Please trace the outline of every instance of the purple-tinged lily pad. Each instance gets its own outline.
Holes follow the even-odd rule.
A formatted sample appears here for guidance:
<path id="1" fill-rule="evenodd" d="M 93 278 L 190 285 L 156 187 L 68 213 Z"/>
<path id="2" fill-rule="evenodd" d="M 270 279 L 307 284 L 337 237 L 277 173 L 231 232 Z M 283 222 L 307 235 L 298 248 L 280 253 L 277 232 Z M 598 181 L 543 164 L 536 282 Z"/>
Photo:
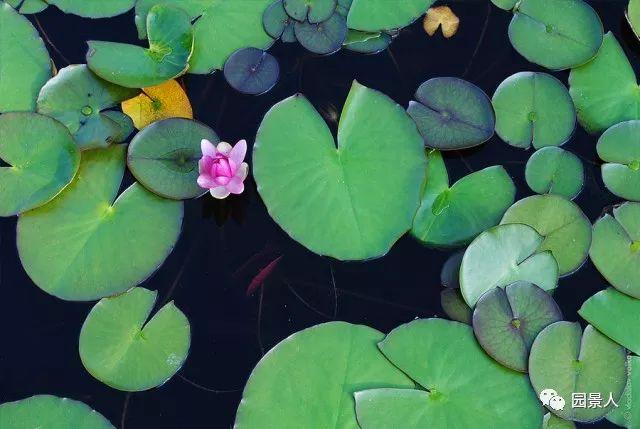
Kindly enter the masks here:
<path id="1" fill-rule="evenodd" d="M 441 293 L 441 305 L 444 312 L 450 319 L 470 325 L 472 322 L 472 310 L 466 303 L 463 298 L 459 289 L 455 288 L 446 288 Z"/>
<path id="2" fill-rule="evenodd" d="M 294 23 L 295 31 L 295 36 L 303 47 L 313 53 L 324 55 L 328 55 L 337 52 L 341 48 L 347 37 L 348 30 L 345 18 L 338 13 L 334 13 L 329 19 L 320 23 L 298 22 Z"/>
<path id="3" fill-rule="evenodd" d="M 285 10 L 290 17 L 300 22 L 307 21 L 313 24 L 325 21 L 331 17 L 336 10 L 337 4 L 337 0 L 283 0 Z"/>
<path id="4" fill-rule="evenodd" d="M 443 266 L 441 273 L 441 282 L 444 287 L 449 288 L 459 288 L 459 274 L 460 268 L 464 254 L 464 249 L 453 254 L 449 257 Z"/>
<path id="5" fill-rule="evenodd" d="M 268 92 L 278 82 L 280 70 L 278 62 L 271 54 L 256 48 L 244 48 L 237 51 L 231 55 L 225 64 L 224 69 L 224 75 L 227 81 L 233 88 L 242 93 L 252 95 L 259 95 Z"/>
<path id="6" fill-rule="evenodd" d="M 266 9 L 263 15 L 263 25 L 267 34 L 275 39 L 283 37 L 285 32 L 290 28 L 293 32 L 293 27 L 292 18 L 287 13 L 284 7 L 282 0 L 277 0 Z"/>

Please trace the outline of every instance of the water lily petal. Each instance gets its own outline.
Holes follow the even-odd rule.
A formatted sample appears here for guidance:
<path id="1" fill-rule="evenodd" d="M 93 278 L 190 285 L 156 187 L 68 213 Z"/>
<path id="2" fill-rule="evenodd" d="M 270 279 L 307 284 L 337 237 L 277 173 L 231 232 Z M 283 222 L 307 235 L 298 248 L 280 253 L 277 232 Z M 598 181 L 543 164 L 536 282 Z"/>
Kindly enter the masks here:
<path id="1" fill-rule="evenodd" d="M 233 148 L 229 154 L 229 158 L 237 165 L 240 165 L 244 160 L 246 155 L 247 149 L 247 142 L 243 139 L 238 142 Z"/>
<path id="2" fill-rule="evenodd" d="M 231 179 L 230 177 L 222 176 L 216 176 L 214 180 L 216 184 L 216 186 L 226 186 L 229 182 Z"/>
<path id="3" fill-rule="evenodd" d="M 219 199 L 223 199 L 229 196 L 230 194 L 229 190 L 225 187 L 224 186 L 220 186 L 210 190 L 210 193 L 214 198 Z"/>
<path id="4" fill-rule="evenodd" d="M 217 146 L 217 148 L 216 148 L 218 152 L 228 156 L 230 152 L 231 152 L 233 148 L 232 147 L 229 143 L 225 142 L 220 142 Z"/>
<path id="5" fill-rule="evenodd" d="M 209 175 L 200 175 L 197 180 L 198 185 L 203 188 L 208 189 L 219 186 Z"/>
<path id="6" fill-rule="evenodd" d="M 209 141 L 205 139 L 204 138 L 201 142 L 201 149 L 204 156 L 215 157 L 217 153 L 216 147 Z"/>
<path id="7" fill-rule="evenodd" d="M 244 184 L 242 180 L 241 181 L 239 177 L 234 177 L 234 178 L 230 180 L 226 186 L 226 188 L 230 193 L 235 194 L 241 194 L 244 190 Z"/>
<path id="8" fill-rule="evenodd" d="M 248 164 L 243 162 L 239 167 L 236 172 L 234 178 L 238 178 L 242 181 L 244 181 L 248 175 L 249 168 Z"/>
<path id="9" fill-rule="evenodd" d="M 205 155 L 199 162 L 199 170 L 200 174 L 210 174 L 214 161 L 214 159 L 209 156 Z"/>
<path id="10" fill-rule="evenodd" d="M 233 173 L 230 165 L 227 159 L 220 159 L 215 163 L 214 168 L 214 176 L 224 176 L 229 178 L 233 176 Z"/>

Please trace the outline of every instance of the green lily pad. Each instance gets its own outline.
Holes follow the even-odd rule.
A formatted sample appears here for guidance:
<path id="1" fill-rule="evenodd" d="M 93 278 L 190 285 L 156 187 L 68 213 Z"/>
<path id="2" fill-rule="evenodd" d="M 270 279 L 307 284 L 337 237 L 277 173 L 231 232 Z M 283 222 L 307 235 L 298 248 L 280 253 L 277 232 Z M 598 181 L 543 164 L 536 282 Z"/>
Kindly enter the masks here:
<path id="1" fill-rule="evenodd" d="M 132 118 L 122 112 L 113 110 L 109 110 L 104 112 L 104 116 L 115 123 L 117 126 L 117 132 L 114 133 L 112 137 L 114 142 L 125 142 L 132 133 L 134 132 L 135 128 Z"/>
<path id="2" fill-rule="evenodd" d="M 588 299 L 582 306 L 579 311 L 580 316 L 608 337 L 636 354 L 640 353 L 640 333 L 636 328 L 640 320 L 640 300 L 629 296 L 622 293 L 613 288 L 608 288 L 597 293 Z"/>
<path id="3" fill-rule="evenodd" d="M 470 325 L 472 322 L 472 317 L 473 313 L 464 300 L 459 289 L 455 288 L 446 288 L 441 293 L 441 305 L 444 312 L 450 319 L 456 321 Z"/>
<path id="4" fill-rule="evenodd" d="M 387 429 L 392 428 L 415 429 L 485 428 L 500 429 L 539 429 L 542 424 L 542 414 L 540 404 L 525 375 L 506 369 L 487 356 L 477 343 L 471 328 L 463 324 L 439 319 L 428 319 L 414 321 L 395 329 L 378 346 L 386 357 L 419 385 L 417 389 L 382 388 L 367 390 L 366 386 L 356 393 L 356 411 L 361 429 Z"/>
<path id="5" fill-rule="evenodd" d="M 220 142 L 218 135 L 209 127 L 196 121 L 179 118 L 172 118 L 153 123 L 145 128 L 135 136 L 129 147 L 127 160 L 129 169 L 139 182 L 151 191 L 166 198 L 180 200 L 194 198 L 202 195 L 207 191 L 198 186 L 197 181 L 199 173 L 198 162 L 202 156 L 200 143 L 204 138 L 215 144 Z"/>
<path id="6" fill-rule="evenodd" d="M 497 7 L 504 10 L 512 11 L 515 7 L 518 2 L 518 0 L 491 0 L 492 3 Z"/>
<path id="7" fill-rule="evenodd" d="M 112 298 L 104 298 L 95 305 L 87 317 L 82 327 L 79 342 L 79 352 L 83 365 L 92 376 L 113 388 L 126 391 L 143 391 L 162 385 L 177 373 L 184 363 L 188 355 L 190 346 L 190 324 L 185 315 L 171 301 L 150 317 L 157 299 L 157 292 L 138 287 Z"/>
<path id="8" fill-rule="evenodd" d="M 0 56 L 3 60 L 0 72 L 0 113 L 15 111 L 35 111 L 37 97 L 41 88 L 52 75 L 52 64 L 47 50 L 36 29 L 31 24 L 28 19 L 21 15 L 9 5 L 0 2 Z M 20 39 L 20 43 L 15 42 Z"/>
<path id="9" fill-rule="evenodd" d="M 280 68 L 278 62 L 275 57 L 267 52 L 254 48 L 244 48 L 237 51 L 229 57 L 224 67 L 224 76 L 229 85 L 241 93 L 251 95 L 260 95 L 265 93 L 272 89 L 278 81 L 280 73 Z"/>
<path id="10" fill-rule="evenodd" d="M 593 241 L 590 251 L 590 258 L 598 270 L 613 287 L 630 296 L 640 299 L 640 203 L 626 203 L 613 209 L 613 215 L 607 214 L 597 220 L 593 227 Z"/>
<path id="11" fill-rule="evenodd" d="M 353 0 L 338 0 L 337 3 L 336 11 L 342 15 L 346 18 L 347 17 L 352 4 Z"/>
<path id="12" fill-rule="evenodd" d="M 33 113 L 17 112 L 0 115 L 0 158 L 10 166 L 0 168 L 0 216 L 12 216 L 39 207 L 56 197 L 74 178 L 80 163 L 80 155 L 72 137 L 64 126 L 51 118 Z"/>
<path id="13" fill-rule="evenodd" d="M 65 13 L 73 14 L 88 18 L 107 18 L 112 17 L 126 13 L 134 7 L 136 0 L 53 0 L 47 0 L 48 3 L 56 6 Z"/>
<path id="14" fill-rule="evenodd" d="M 298 21 L 307 21 L 311 23 L 320 23 L 330 18 L 335 12 L 337 5 L 337 0 L 283 0 L 285 9 L 288 15 Z"/>
<path id="15" fill-rule="evenodd" d="M 346 21 L 340 14 L 334 13 L 330 18 L 322 22 L 315 24 L 307 22 L 295 22 L 294 27 L 296 38 L 304 48 L 314 53 L 322 55 L 328 55 L 337 52 L 342 46 L 346 39 L 348 32 Z"/>
<path id="16" fill-rule="evenodd" d="M 147 15 L 148 25 L 149 48 L 145 49 L 139 46 L 112 42 L 92 41 L 88 42 L 87 64 L 91 70 L 103 79 L 121 86 L 133 88 L 140 88 L 158 85 L 185 73 L 189 67 L 188 62 L 192 54 L 194 35 L 189 16 L 180 8 L 166 6 L 156 6 Z"/>
<path id="17" fill-rule="evenodd" d="M 179 7 L 187 13 L 193 22 L 194 42 L 193 54 L 190 60 L 189 72 L 197 74 L 208 74 L 222 69 L 228 57 L 234 52 L 242 48 L 252 47 L 263 50 L 267 49 L 274 43 L 274 39 L 265 31 L 262 23 L 265 10 L 272 4 L 273 0 L 232 1 L 224 0 L 137 0 L 136 5 L 136 23 L 140 38 L 148 37 L 147 16 L 154 5 L 170 5 Z"/>
<path id="18" fill-rule="evenodd" d="M 629 24 L 636 37 L 640 38 L 640 1 L 636 0 L 629 0 L 628 7 L 626 13 L 626 17 Z"/>
<path id="19" fill-rule="evenodd" d="M 122 102 L 138 95 L 139 90 L 122 87 L 103 80 L 92 73 L 86 65 L 73 65 L 64 68 L 43 87 L 38 98 L 37 107 L 39 113 L 52 117 L 63 123 L 73 135 L 80 149 L 90 149 L 108 146 L 113 143 L 119 143 L 131 133 L 131 121 L 120 123 L 126 119 L 106 115 L 105 110 L 115 107 Z"/>
<path id="20" fill-rule="evenodd" d="M 441 154 L 432 150 L 428 155 L 427 176 L 420 206 L 414 219 L 411 234 L 426 245 L 440 247 L 458 246 L 466 244 L 486 229 L 498 224 L 502 216 L 515 199 L 515 185 L 506 171 L 502 166 L 493 166 L 470 174 L 449 187 L 448 175 Z"/>
<path id="21" fill-rule="evenodd" d="M 589 4 L 581 0 L 565 0 L 561 2 L 553 0 L 520 0 L 514 10 L 514 16 L 509 26 L 509 37 L 514 48 L 529 61 L 553 70 L 562 70 L 580 66 L 588 61 L 596 55 L 602 43 L 603 37 L 603 25 L 597 13 Z"/>
<path id="22" fill-rule="evenodd" d="M 406 27 L 425 13 L 436 0 L 405 0 L 401 2 L 395 2 L 391 8 L 387 0 L 353 0 L 350 7 L 347 20 L 348 28 L 356 30 L 372 32 L 387 30 L 393 30 Z"/>
<path id="23" fill-rule="evenodd" d="M 386 254 L 394 243 L 410 228 L 417 208 L 425 170 L 425 157 L 421 138 L 410 118 L 402 108 L 385 95 L 354 82 L 344 107 L 339 125 L 337 149 L 328 126 L 307 99 L 300 95 L 291 97 L 275 105 L 266 115 L 257 134 L 253 155 L 254 176 L 261 196 L 274 220 L 293 238 L 314 252 L 343 260 L 358 260 L 374 258 Z M 309 224 L 322 225 L 322 228 L 309 228 Z M 385 162 L 380 162 L 380 154 L 384 154 Z M 397 167 L 388 169 L 389 163 Z"/>
<path id="24" fill-rule="evenodd" d="M 601 168 L 603 181 L 608 190 L 618 196 L 627 200 L 640 201 L 640 136 L 640 120 L 633 120 L 614 125 L 602 134 L 597 144 L 598 155 L 605 163 Z"/>
<path id="25" fill-rule="evenodd" d="M 348 36 L 344 43 L 344 48 L 351 51 L 371 55 L 376 54 L 388 48 L 392 41 L 392 36 L 384 32 L 376 33 L 364 33 L 367 34 L 376 34 L 375 36 L 368 38 L 361 38 L 353 37 L 350 39 L 349 35 L 353 34 L 354 32 L 361 33 L 356 30 L 349 30 Z"/>
<path id="26" fill-rule="evenodd" d="M 64 428 L 85 429 L 116 429 L 106 418 L 83 403 L 75 400 L 48 395 L 37 395 L 18 401 L 5 403 L 0 405 L 0 427 L 7 429 L 31 429 L 35 428 L 50 429 Z"/>
<path id="27" fill-rule="evenodd" d="M 495 92 L 492 100 L 496 115 L 496 132 L 501 139 L 510 145 L 526 149 L 532 146 L 537 149 L 547 146 L 559 146 L 567 142 L 574 132 L 576 120 L 576 112 L 571 98 L 565 86 L 556 78 L 546 73 L 528 72 L 520 72 L 511 76 L 501 83 Z"/>
<path id="28" fill-rule="evenodd" d="M 464 249 L 451 255 L 446 261 L 442 268 L 440 277 L 442 285 L 447 288 L 459 288 L 459 274 L 460 268 L 464 254 Z"/>
<path id="29" fill-rule="evenodd" d="M 539 194 L 552 194 L 562 196 L 568 199 L 573 199 L 580 193 L 583 187 L 585 174 L 583 165 L 581 161 L 577 156 L 570 152 L 557 147 L 545 147 L 535 152 L 529 159 L 526 165 L 525 174 L 527 184 L 533 191 Z"/>
<path id="30" fill-rule="evenodd" d="M 556 260 L 549 251 L 539 251 L 539 247 L 544 241 L 544 237 L 537 233 L 535 229 L 527 225 L 517 224 L 506 224 L 494 227 L 480 234 L 469 246 L 464 255 L 460 270 L 460 287 L 465 300 L 470 307 L 474 307 L 479 298 L 486 292 L 496 287 L 504 287 L 518 281 L 527 281 L 536 285 L 547 291 L 556 289 L 558 277 L 558 266 Z"/>
<path id="31" fill-rule="evenodd" d="M 539 287 L 527 282 L 516 282 L 503 289 L 499 287 L 487 292 L 480 297 L 473 312 L 473 327 L 475 335 L 483 349 L 498 362 L 507 367 L 522 372 L 527 372 L 529 353 L 532 344 L 537 335 L 547 326 L 563 319 L 562 312 L 552 297 Z"/>
<path id="32" fill-rule="evenodd" d="M 578 112 L 578 118 L 582 126 L 590 133 L 596 133 L 601 132 L 618 123 L 629 120 L 640 119 L 640 88 L 637 82 L 635 73 L 622 48 L 613 34 L 609 32 L 605 35 L 602 46 L 598 54 L 592 61 L 571 71 L 569 79 L 570 92 Z"/>
<path id="33" fill-rule="evenodd" d="M 544 241 L 539 245 L 538 251 L 550 251 L 558 262 L 559 276 L 564 276 L 574 272 L 580 268 L 587 258 L 592 238 L 591 224 L 589 220 L 575 203 L 556 195 L 535 195 L 518 201 L 506 211 L 500 224 L 524 224 L 533 227 L 540 235 L 544 237 Z"/>
<path id="34" fill-rule="evenodd" d="M 576 429 L 575 424 L 571 421 L 565 420 L 558 417 L 550 413 L 548 413 L 544 416 L 542 429 Z"/>
<path id="35" fill-rule="evenodd" d="M 541 394 L 544 390 L 553 389 L 564 401 L 564 405 L 560 402 L 553 402 L 547 406 L 552 413 L 566 420 L 582 422 L 590 422 L 600 419 L 612 409 L 613 405 L 594 407 L 574 407 L 572 401 L 574 393 L 599 394 L 605 401 L 611 396 L 618 402 L 626 382 L 626 353 L 624 349 L 603 335 L 590 325 L 586 327 L 583 333 L 579 323 L 560 321 L 546 327 L 537 337 L 532 346 L 529 361 L 529 376 L 536 393 Z"/>
<path id="36" fill-rule="evenodd" d="M 276 39 L 282 38 L 284 34 L 289 28 L 293 31 L 293 20 L 287 13 L 283 4 L 283 0 L 277 0 L 269 6 L 265 11 L 263 15 L 263 26 L 268 35 Z"/>
<path id="37" fill-rule="evenodd" d="M 420 85 L 415 95 L 416 101 L 411 101 L 407 110 L 408 114 L 414 119 L 427 147 L 443 150 L 457 150 L 477 146 L 489 140 L 494 135 L 495 117 L 491 102 L 485 93 L 475 85 L 462 79 L 450 77 L 438 77 L 429 80 Z"/>
<path id="38" fill-rule="evenodd" d="M 636 356 L 628 356 L 628 377 L 625 389 L 618 403 L 618 407 L 614 408 L 607 414 L 606 419 L 619 426 L 629 429 L 635 429 L 640 428 L 640 394 L 636 393 L 640 391 L 640 357 Z"/>
<path id="39" fill-rule="evenodd" d="M 5 0 L 8 4 L 15 8 L 19 6 L 18 11 L 22 14 L 33 14 L 41 12 L 48 7 L 48 3 L 43 0 Z"/>
<path id="40" fill-rule="evenodd" d="M 339 429 L 360 429 L 356 419 L 353 395 L 357 390 L 376 387 L 413 387 L 413 382 L 386 360 L 375 345 L 384 338 L 384 334 L 368 327 L 339 322 L 332 322 L 313 327 L 296 333 L 278 344 L 259 362 L 253 371 L 245 388 L 237 414 L 234 429 L 274 428 Z"/>
<path id="41" fill-rule="evenodd" d="M 93 300 L 123 292 L 147 279 L 163 262 L 172 250 L 180 234 L 183 214 L 183 203 L 157 197 L 136 182 L 117 198 L 124 171 L 126 146 L 115 145 L 108 148 L 84 152 L 78 173 L 70 185 L 55 199 L 46 205 L 21 215 L 17 227 L 17 245 L 22 264 L 34 283 L 46 292 L 63 299 L 77 301 Z"/>

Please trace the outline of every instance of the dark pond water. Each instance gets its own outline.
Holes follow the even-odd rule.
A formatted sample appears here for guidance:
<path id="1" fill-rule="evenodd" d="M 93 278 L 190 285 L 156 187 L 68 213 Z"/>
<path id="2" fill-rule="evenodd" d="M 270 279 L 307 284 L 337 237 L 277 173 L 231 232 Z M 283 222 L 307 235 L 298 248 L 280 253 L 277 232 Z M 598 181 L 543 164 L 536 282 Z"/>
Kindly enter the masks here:
<path id="1" fill-rule="evenodd" d="M 120 428 L 231 428 L 243 385 L 262 353 L 293 332 L 332 319 L 370 325 L 385 332 L 417 317 L 441 316 L 439 273 L 448 253 L 424 248 L 409 237 L 403 238 L 384 259 L 364 263 L 341 263 L 314 255 L 293 241 L 270 219 L 251 182 L 244 196 L 220 203 L 207 198 L 187 203 L 183 233 L 177 247 L 160 270 L 142 286 L 159 290 L 161 299 L 174 299 L 190 320 L 193 334 L 191 353 L 181 373 L 160 388 L 132 395 L 113 390 L 93 379 L 83 368 L 77 352 L 80 327 L 92 305 L 63 302 L 42 292 L 28 279 L 18 259 L 15 242 L 15 219 L 0 219 L 0 402 L 16 400 L 42 392 L 82 400 L 101 412 Z M 310 55 L 297 46 L 276 46 L 271 50 L 281 62 L 282 76 L 276 88 L 262 97 L 241 96 L 228 87 L 221 75 L 185 77 L 197 119 L 212 126 L 226 140 L 253 139 L 264 113 L 277 101 L 302 91 L 329 120 L 340 110 L 353 79 L 380 90 L 406 106 L 418 84 L 434 76 L 463 76 L 491 94 L 503 79 L 518 71 L 540 69 L 528 63 L 512 49 L 505 32 L 511 15 L 482 3 L 454 3 L 453 8 L 461 20 L 460 30 L 452 40 L 426 36 L 419 23 L 403 31 L 389 51 L 371 57 L 346 52 L 323 58 Z M 88 39 L 136 42 L 132 13 L 111 20 L 86 20 L 51 9 L 37 16 L 42 26 L 62 54 L 51 53 L 58 67 L 83 62 Z M 495 138 L 478 149 L 445 158 L 453 179 L 490 165 L 504 164 L 518 185 L 518 199 L 531 194 L 524 181 L 524 165 L 530 153 L 510 147 Z M 581 156 L 586 168 L 586 188 L 576 200 L 592 222 L 606 207 L 617 202 L 602 186 L 595 153 L 595 138 L 579 130 L 566 147 Z M 579 272 L 560 281 L 557 297 L 567 320 L 579 320 L 576 312 L 584 300 L 603 287 L 605 282 L 589 262 Z M 631 35 L 623 17 L 625 2 L 594 3 L 607 29 L 615 32 L 637 67 L 639 46 Z M 283 258 L 260 292 L 248 297 L 244 292 L 257 271 L 279 255 Z M 615 426 L 601 422 L 587 427 L 607 428 Z M 566 83 L 568 71 L 554 74 Z M 481 38 L 487 18 L 486 34 Z"/>

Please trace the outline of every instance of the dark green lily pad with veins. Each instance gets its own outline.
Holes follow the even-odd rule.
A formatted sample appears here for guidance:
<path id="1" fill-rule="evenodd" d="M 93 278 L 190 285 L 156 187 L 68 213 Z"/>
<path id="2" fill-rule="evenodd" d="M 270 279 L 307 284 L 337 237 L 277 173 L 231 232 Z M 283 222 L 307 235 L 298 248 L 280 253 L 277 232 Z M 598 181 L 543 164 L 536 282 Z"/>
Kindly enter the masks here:
<path id="1" fill-rule="evenodd" d="M 145 49 L 139 46 L 112 42 L 92 41 L 88 42 L 87 64 L 91 70 L 103 79 L 121 86 L 133 88 L 140 88 L 158 85 L 185 73 L 189 67 L 188 62 L 192 54 L 194 35 L 189 16 L 183 10 L 176 7 L 164 6 L 155 6 L 147 15 L 148 27 L 149 48 Z"/>
<path id="2" fill-rule="evenodd" d="M 225 64 L 224 69 L 224 74 L 225 78 L 231 87 L 242 93 L 252 95 L 260 95 L 266 93 L 275 86 L 279 78 L 280 70 L 278 62 L 275 57 L 267 52 L 254 48 L 243 48 L 231 55 Z"/>
<path id="3" fill-rule="evenodd" d="M 560 276 L 568 275 L 579 269 L 587 258 L 592 238 L 591 224 L 589 220 L 575 203 L 556 195 L 536 195 L 520 200 L 508 209 L 500 223 L 505 224 L 525 224 L 534 228 L 538 233 L 544 237 L 544 241 L 539 246 L 538 251 L 551 251 L 558 264 Z"/>
<path id="4" fill-rule="evenodd" d="M 640 201 L 640 120 L 633 120 L 614 125 L 602 134 L 597 144 L 598 156 L 605 162 L 601 167 L 603 181 L 608 190 L 618 196 L 627 200 Z"/>
<path id="5" fill-rule="evenodd" d="M 19 113 L 6 113 L 0 116 L 0 158 L 10 166 L 0 167 L 0 216 L 12 216 L 39 207 L 56 197 L 74 178 L 80 163 L 80 156 L 72 136 L 61 123 L 45 116 L 33 113 L 21 112 Z"/>
<path id="6" fill-rule="evenodd" d="M 560 321 L 546 327 L 536 338 L 532 346 L 529 361 L 529 376 L 535 391 L 539 394 L 545 390 L 552 389 L 564 400 L 564 404 L 552 398 L 553 403 L 547 406 L 550 412 L 564 419 L 580 422 L 592 422 L 605 416 L 615 406 L 611 405 L 581 408 L 572 406 L 572 398 L 574 393 L 586 393 L 592 395 L 599 395 L 606 402 L 610 394 L 616 402 L 620 399 L 626 382 L 626 350 L 612 341 L 590 325 L 586 327 L 583 333 L 579 323 Z"/>
<path id="7" fill-rule="evenodd" d="M 601 46 L 603 38 L 603 25 L 598 15 L 589 4 L 581 0 L 521 0 L 516 5 L 513 18 L 509 26 L 509 37 L 514 48 L 529 61 L 553 70 L 562 70 L 576 67 L 585 63 L 595 56 Z"/>
<path id="8" fill-rule="evenodd" d="M 526 165 L 525 174 L 527 184 L 533 191 L 539 194 L 552 194 L 562 196 L 568 199 L 573 199 L 579 194 L 583 187 L 585 174 L 583 165 L 580 159 L 572 153 L 563 149 L 556 147 L 545 147 L 535 152 L 529 159 Z"/>
<path id="9" fill-rule="evenodd" d="M 296 38 L 304 48 L 314 53 L 322 55 L 328 55 L 337 52 L 342 46 L 346 39 L 348 31 L 345 18 L 335 12 L 330 18 L 320 23 L 315 24 L 307 22 L 295 22 L 294 26 Z"/>
<path id="10" fill-rule="evenodd" d="M 595 222 L 593 229 L 593 241 L 590 251 L 590 258 L 598 270 L 613 287 L 630 296 L 640 299 L 640 203 L 634 203 L 628 202 L 613 209 L 612 214 L 606 214 Z"/>
<path id="11" fill-rule="evenodd" d="M 17 227 L 17 245 L 21 261 L 28 275 L 45 292 L 66 300 L 79 301 L 95 300 L 123 292 L 147 279 L 164 261 L 172 250 L 180 234 L 183 214 L 183 203 L 158 197 L 136 182 L 118 196 L 125 167 L 125 146 L 115 145 L 105 149 L 99 149 L 83 152 L 79 171 L 72 183 L 50 203 L 21 215 Z"/>
<path id="12" fill-rule="evenodd" d="M 81 429 L 116 429 L 106 418 L 83 403 L 75 400 L 48 395 L 37 395 L 18 401 L 5 403 L 0 405 L 0 427 L 7 429 L 62 429 L 66 428 Z"/>
<path id="13" fill-rule="evenodd" d="M 526 376 L 503 367 L 486 355 L 477 342 L 470 327 L 460 323 L 438 319 L 415 320 L 394 330 L 379 344 L 379 348 L 388 359 L 417 383 L 415 388 L 369 388 L 365 386 L 355 395 L 358 420 L 362 429 L 388 429 L 392 428 L 415 429 L 487 428 L 498 429 L 540 429 L 543 419 L 540 404 Z"/>
<path id="14" fill-rule="evenodd" d="M 263 26 L 268 35 L 274 38 L 274 39 L 285 38 L 285 32 L 293 31 L 293 20 L 287 13 L 284 7 L 282 0 L 277 0 L 269 6 L 265 11 L 263 17 Z"/>
<path id="15" fill-rule="evenodd" d="M 556 78 L 546 73 L 530 72 L 520 72 L 511 76 L 501 83 L 495 92 L 492 100 L 496 115 L 496 132 L 501 139 L 513 146 L 526 149 L 532 146 L 537 149 L 547 146 L 559 146 L 567 142 L 571 137 L 574 131 L 576 122 L 576 114 L 573 102 L 565 86 Z"/>
<path id="16" fill-rule="evenodd" d="M 157 297 L 157 292 L 137 287 L 123 294 L 110 298 L 104 298 L 94 306 L 83 324 L 79 341 L 79 353 L 83 364 L 89 373 L 97 379 L 115 389 L 127 391 L 144 391 L 164 384 L 181 368 L 189 353 L 191 335 L 189 322 L 185 315 L 171 301 L 151 316 Z"/>
<path id="17" fill-rule="evenodd" d="M 450 319 L 456 321 L 470 325 L 472 322 L 472 311 L 464 300 L 459 289 L 457 288 L 445 288 L 441 293 L 441 305 L 444 312 Z"/>
<path id="18" fill-rule="evenodd" d="M 86 65 L 73 65 L 64 68 L 41 89 L 37 104 L 38 112 L 56 119 L 64 124 L 74 136 L 79 149 L 90 149 L 108 146 L 113 143 L 120 143 L 130 134 L 133 127 L 131 121 L 124 118 L 107 115 L 105 110 L 115 107 L 124 101 L 134 97 L 138 94 L 139 90 L 122 87 L 103 80 L 91 72 Z"/>
<path id="19" fill-rule="evenodd" d="M 465 300 L 470 307 L 474 307 L 479 298 L 486 292 L 496 287 L 504 287 L 518 281 L 527 281 L 536 285 L 547 291 L 551 291 L 556 288 L 558 279 L 558 265 L 550 251 L 539 252 L 539 246 L 544 242 L 544 237 L 539 234 L 532 227 L 521 224 L 507 224 L 497 226 L 482 233 L 470 244 L 465 253 L 462 262 L 460 272 L 460 287 Z"/>
<path id="20" fill-rule="evenodd" d="M 372 32 L 399 29 L 407 26 L 424 14 L 436 0 L 404 0 L 400 2 L 394 2 L 391 8 L 388 0 L 353 0 L 349 10 L 347 23 L 350 29 Z"/>
<path id="21" fill-rule="evenodd" d="M 388 361 L 377 348 L 377 344 L 384 339 L 384 334 L 368 327 L 339 322 L 330 322 L 298 332 L 281 342 L 262 358 L 253 371 L 246 386 L 238 409 L 234 429 L 276 428 L 335 429 L 360 429 L 355 414 L 354 393 L 361 389 L 380 387 L 412 388 L 414 383 Z"/>
<path id="22" fill-rule="evenodd" d="M 497 225 L 505 211 L 514 201 L 516 188 L 503 166 L 492 166 L 464 177 L 450 187 L 446 167 L 440 153 L 432 150 L 428 155 L 427 174 L 420 207 L 414 219 L 411 234 L 426 245 L 440 247 L 458 246 L 466 244 L 487 228 Z"/>
<path id="23" fill-rule="evenodd" d="M 640 357 L 636 356 L 628 356 L 628 377 L 625 389 L 618 403 L 618 407 L 613 409 L 607 414 L 606 419 L 619 426 L 629 429 L 635 429 L 640 428 Z"/>
<path id="24" fill-rule="evenodd" d="M 439 77 L 430 79 L 422 84 L 416 92 L 415 97 L 417 101 L 411 101 L 407 110 L 409 114 L 414 120 L 423 138 L 426 146 L 442 150 L 454 150 L 472 147 L 484 143 L 494 135 L 495 117 L 491 102 L 485 93 L 475 85 L 462 79 L 449 77 Z"/>
<path id="25" fill-rule="evenodd" d="M 136 0 L 46 0 L 48 3 L 56 6 L 65 13 L 73 14 L 88 18 L 107 18 L 123 14 L 133 8 Z"/>
<path id="26" fill-rule="evenodd" d="M 199 173 L 198 161 L 202 157 L 200 145 L 201 140 L 206 139 L 215 144 L 220 142 L 218 135 L 209 127 L 196 121 L 179 118 L 171 118 L 151 124 L 138 133 L 132 141 L 129 147 L 127 160 L 129 168 L 138 181 L 151 191 L 166 198 L 179 200 L 193 198 L 203 195 L 207 191 L 197 185 L 197 180 Z"/>
<path id="27" fill-rule="evenodd" d="M 337 5 L 337 0 L 283 0 L 285 10 L 289 16 L 298 21 L 307 21 L 311 23 L 320 23 L 330 18 L 335 12 Z"/>
<path id="28" fill-rule="evenodd" d="M 504 288 L 497 287 L 485 293 L 478 301 L 473 313 L 473 327 L 475 335 L 483 349 L 498 362 L 509 368 L 522 372 L 527 372 L 529 353 L 532 344 L 537 335 L 547 326 L 563 319 L 559 306 L 549 294 L 537 286 L 527 282 L 516 282 Z"/>
<path id="29" fill-rule="evenodd" d="M 15 8 L 19 6 L 18 11 L 22 14 L 31 14 L 38 13 L 44 10 L 48 7 L 48 3 L 43 0 L 7 0 L 8 4 Z"/>
<path id="30" fill-rule="evenodd" d="M 602 46 L 596 57 L 588 63 L 571 71 L 569 79 L 570 91 L 578 113 L 578 118 L 582 126 L 590 133 L 596 133 L 601 132 L 618 123 L 630 120 L 640 119 L 640 90 L 635 73 L 623 49 L 613 34 L 609 32 L 605 36 Z"/>

